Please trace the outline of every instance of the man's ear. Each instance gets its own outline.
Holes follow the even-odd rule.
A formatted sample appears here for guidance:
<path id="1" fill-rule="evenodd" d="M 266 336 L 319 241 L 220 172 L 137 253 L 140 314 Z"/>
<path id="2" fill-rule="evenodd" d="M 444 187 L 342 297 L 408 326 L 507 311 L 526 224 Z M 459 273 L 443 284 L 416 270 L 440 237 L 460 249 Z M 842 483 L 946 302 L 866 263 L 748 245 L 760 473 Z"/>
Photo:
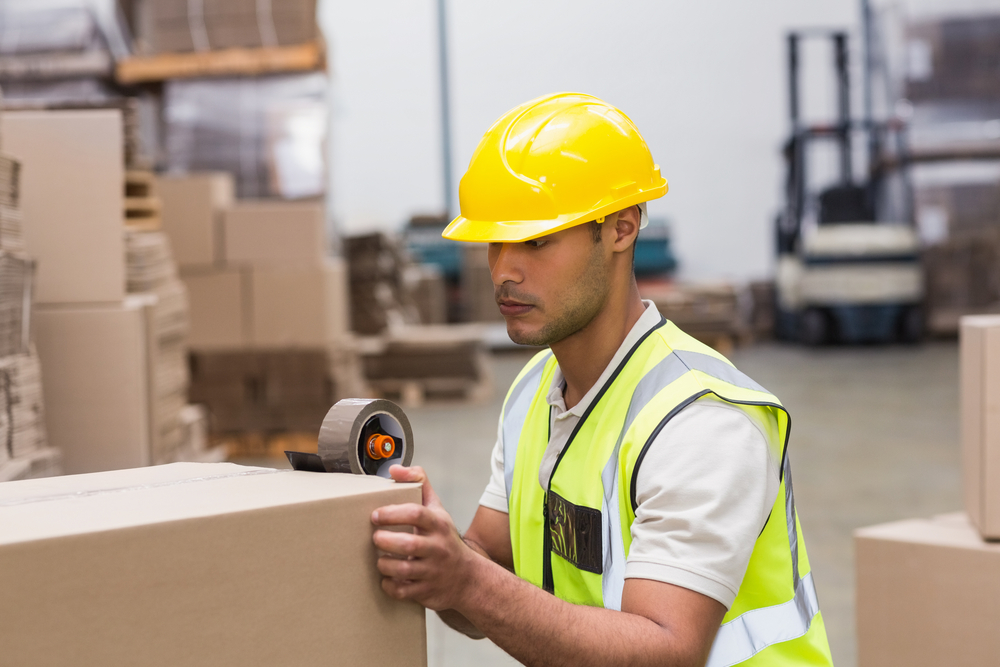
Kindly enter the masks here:
<path id="1" fill-rule="evenodd" d="M 616 213 L 614 223 L 615 232 L 614 251 L 621 252 L 631 247 L 635 242 L 639 231 L 640 221 L 640 214 L 638 206 L 632 206 Z"/>

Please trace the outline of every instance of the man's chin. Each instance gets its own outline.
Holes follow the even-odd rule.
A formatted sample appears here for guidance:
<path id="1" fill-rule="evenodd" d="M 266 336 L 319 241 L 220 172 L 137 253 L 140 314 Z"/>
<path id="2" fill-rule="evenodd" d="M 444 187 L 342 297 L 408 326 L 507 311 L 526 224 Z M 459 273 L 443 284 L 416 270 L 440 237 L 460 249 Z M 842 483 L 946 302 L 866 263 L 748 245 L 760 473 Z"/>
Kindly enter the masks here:
<path id="1" fill-rule="evenodd" d="M 544 347 L 551 344 L 544 330 L 529 329 L 514 322 L 507 322 L 507 333 L 512 342 L 519 345 L 539 347 Z"/>

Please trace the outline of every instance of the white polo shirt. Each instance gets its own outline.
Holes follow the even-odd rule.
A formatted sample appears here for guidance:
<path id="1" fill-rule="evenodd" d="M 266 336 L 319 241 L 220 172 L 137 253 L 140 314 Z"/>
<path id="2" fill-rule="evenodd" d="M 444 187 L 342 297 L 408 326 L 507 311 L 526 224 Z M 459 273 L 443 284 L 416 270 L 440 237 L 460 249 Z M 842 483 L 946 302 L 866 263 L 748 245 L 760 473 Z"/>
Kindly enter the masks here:
<path id="1" fill-rule="evenodd" d="M 636 482 L 636 518 L 631 527 L 632 540 L 624 578 L 650 579 L 684 587 L 717 600 L 729 609 L 736 597 L 756 541 L 768 517 L 778 494 L 780 462 L 773 457 L 768 441 L 780 437 L 777 422 L 767 410 L 759 409 L 750 413 L 708 394 L 684 408 L 663 427 L 644 457 Z M 574 408 L 566 409 L 563 395 L 564 377 L 557 367 L 546 400 L 552 408 L 550 439 L 539 472 L 539 483 L 546 489 L 554 465 L 578 421 L 630 349 L 661 320 L 653 302 L 644 301 L 646 308 L 599 379 Z M 504 513 L 508 512 L 504 473 L 503 449 L 499 434 L 491 459 L 492 474 L 479 504 Z"/>

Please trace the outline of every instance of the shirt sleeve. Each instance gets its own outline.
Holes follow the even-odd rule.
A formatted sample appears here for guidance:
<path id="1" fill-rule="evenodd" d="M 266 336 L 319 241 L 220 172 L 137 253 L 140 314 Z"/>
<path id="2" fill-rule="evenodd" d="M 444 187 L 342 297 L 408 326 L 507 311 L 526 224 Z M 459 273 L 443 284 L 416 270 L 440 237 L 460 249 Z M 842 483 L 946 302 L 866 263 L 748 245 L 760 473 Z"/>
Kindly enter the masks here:
<path id="1" fill-rule="evenodd" d="M 767 520 L 778 493 L 780 461 L 776 461 L 768 440 L 779 436 L 775 418 L 767 408 L 744 410 L 708 395 L 682 410 L 661 430 L 642 461 L 636 483 L 637 514 L 631 529 L 632 540 L 624 578 L 650 579 L 684 587 L 717 600 L 729 609 L 735 600 L 756 541 Z"/>
<path id="2" fill-rule="evenodd" d="M 479 501 L 479 505 L 505 513 L 509 513 L 505 479 L 504 474 L 504 462 L 502 440 L 502 419 L 498 425 L 498 436 L 491 457 L 491 475 L 486 487 Z"/>

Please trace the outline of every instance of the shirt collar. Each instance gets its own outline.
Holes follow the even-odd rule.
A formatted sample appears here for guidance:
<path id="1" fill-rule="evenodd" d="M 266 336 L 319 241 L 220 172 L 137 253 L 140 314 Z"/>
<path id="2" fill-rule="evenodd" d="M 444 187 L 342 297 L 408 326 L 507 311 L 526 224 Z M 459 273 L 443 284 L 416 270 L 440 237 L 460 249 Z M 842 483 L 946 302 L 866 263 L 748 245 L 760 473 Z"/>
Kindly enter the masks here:
<path id="1" fill-rule="evenodd" d="M 562 419 L 571 416 L 582 417 L 601 389 L 608 381 L 615 370 L 635 344 L 646 334 L 659 324 L 662 317 L 653 302 L 648 300 L 643 300 L 645 310 L 629 332 L 598 380 L 575 406 L 567 411 L 564 398 L 565 379 L 558 364 L 555 370 L 547 397 L 548 404 L 556 409 L 556 419 Z"/>

